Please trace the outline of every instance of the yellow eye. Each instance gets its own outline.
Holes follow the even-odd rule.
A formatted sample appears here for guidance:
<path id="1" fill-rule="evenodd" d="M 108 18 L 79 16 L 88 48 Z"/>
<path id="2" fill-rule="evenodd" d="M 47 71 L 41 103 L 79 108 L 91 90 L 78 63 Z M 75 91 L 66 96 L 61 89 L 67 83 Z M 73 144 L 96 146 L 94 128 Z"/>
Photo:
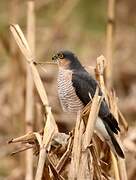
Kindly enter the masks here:
<path id="1" fill-rule="evenodd" d="M 61 53 L 59 53 L 58 56 L 61 60 L 62 59 L 64 58 L 64 55 Z"/>

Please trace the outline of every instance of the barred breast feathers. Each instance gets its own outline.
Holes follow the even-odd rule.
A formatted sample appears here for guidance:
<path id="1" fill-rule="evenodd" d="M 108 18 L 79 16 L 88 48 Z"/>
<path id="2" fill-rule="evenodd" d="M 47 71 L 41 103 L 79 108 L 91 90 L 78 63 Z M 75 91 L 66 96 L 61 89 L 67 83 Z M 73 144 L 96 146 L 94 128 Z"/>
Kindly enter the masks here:
<path id="1" fill-rule="evenodd" d="M 58 80 L 58 91 L 59 97 L 63 110 L 69 112 L 77 112 L 77 111 L 82 109 L 84 106 L 83 104 L 76 94 L 75 90 L 72 84 L 72 71 L 63 69 L 59 69 Z"/>

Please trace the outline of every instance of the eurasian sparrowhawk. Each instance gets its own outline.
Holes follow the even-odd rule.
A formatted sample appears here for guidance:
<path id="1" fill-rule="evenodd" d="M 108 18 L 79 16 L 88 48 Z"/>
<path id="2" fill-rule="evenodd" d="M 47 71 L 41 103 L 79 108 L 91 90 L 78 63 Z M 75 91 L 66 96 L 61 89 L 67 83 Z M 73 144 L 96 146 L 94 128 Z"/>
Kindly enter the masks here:
<path id="1" fill-rule="evenodd" d="M 72 52 L 68 51 L 60 51 L 53 56 L 52 59 L 57 61 L 59 69 L 58 80 L 58 91 L 59 97 L 63 110 L 69 112 L 78 112 L 76 111 L 81 110 L 90 102 L 90 98 L 89 93 L 93 99 L 97 86 L 99 87 L 99 95 L 102 96 L 102 92 L 97 82 L 85 69 L 81 64 L 78 59 Z M 101 135 L 105 138 L 107 142 L 115 153 L 122 158 L 124 158 L 124 154 L 121 148 L 114 135 L 114 133 L 117 134 L 120 129 L 118 125 L 118 123 L 113 115 L 110 111 L 105 99 L 103 99 L 100 108 L 98 115 L 95 126 L 96 130 L 101 133 Z"/>

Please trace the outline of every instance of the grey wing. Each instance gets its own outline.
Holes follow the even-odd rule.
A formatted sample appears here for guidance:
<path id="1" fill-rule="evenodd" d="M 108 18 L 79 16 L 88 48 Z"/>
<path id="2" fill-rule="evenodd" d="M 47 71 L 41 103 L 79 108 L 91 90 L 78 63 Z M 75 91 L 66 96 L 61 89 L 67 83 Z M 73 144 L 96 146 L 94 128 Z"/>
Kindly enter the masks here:
<path id="1" fill-rule="evenodd" d="M 87 105 L 88 104 L 90 100 L 89 93 L 90 93 L 93 99 L 95 92 L 98 85 L 98 84 L 95 79 L 93 79 L 87 71 L 74 71 L 72 75 L 72 80 L 73 86 L 75 89 L 76 93 L 79 98 L 83 103 L 85 105 Z M 103 120 L 104 124 L 106 123 L 114 133 L 118 134 L 118 131 L 120 131 L 120 129 L 118 125 L 118 123 L 110 111 L 107 104 L 105 100 L 103 100 L 100 107 L 99 113 L 99 117 Z M 101 89 L 99 87 L 99 95 L 102 95 Z"/>

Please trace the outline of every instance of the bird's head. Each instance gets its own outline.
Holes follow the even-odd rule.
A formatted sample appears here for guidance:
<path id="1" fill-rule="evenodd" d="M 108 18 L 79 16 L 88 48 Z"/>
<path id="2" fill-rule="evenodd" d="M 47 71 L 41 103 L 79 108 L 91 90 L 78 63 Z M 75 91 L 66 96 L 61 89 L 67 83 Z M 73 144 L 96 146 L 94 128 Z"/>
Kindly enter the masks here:
<path id="1" fill-rule="evenodd" d="M 77 57 L 76 58 L 75 54 L 69 51 L 59 51 L 59 52 L 55 54 L 52 58 L 52 60 L 57 62 L 58 66 L 65 69 L 76 69 L 83 68 Z"/>

